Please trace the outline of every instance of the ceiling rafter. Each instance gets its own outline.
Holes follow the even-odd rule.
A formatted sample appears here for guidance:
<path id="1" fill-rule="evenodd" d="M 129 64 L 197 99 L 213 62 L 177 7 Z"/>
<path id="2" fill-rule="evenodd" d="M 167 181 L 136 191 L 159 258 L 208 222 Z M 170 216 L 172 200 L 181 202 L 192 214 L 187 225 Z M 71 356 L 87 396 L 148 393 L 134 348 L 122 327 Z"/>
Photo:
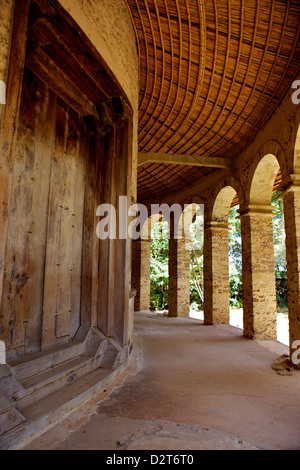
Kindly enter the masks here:
<path id="1" fill-rule="evenodd" d="M 177 165 L 182 165 L 200 167 L 226 169 L 230 170 L 232 167 L 232 160 L 227 158 L 221 158 L 202 156 L 190 155 L 172 154 L 149 152 L 138 152 L 138 167 L 148 163 L 159 163 Z"/>
<path id="2" fill-rule="evenodd" d="M 221 168 L 230 168 L 232 161 L 247 147 L 274 112 L 288 91 L 300 70 L 300 2 L 292 0 L 126 0 L 136 32 L 139 48 L 140 79 L 139 122 L 138 134 L 139 142 L 138 199 L 146 199 L 150 196 L 147 182 L 151 181 L 151 193 L 159 197 L 176 191 L 184 179 L 190 184 Z M 159 165 L 155 180 L 150 178 L 153 163 Z M 174 168 L 178 175 L 177 182 L 174 178 Z"/>

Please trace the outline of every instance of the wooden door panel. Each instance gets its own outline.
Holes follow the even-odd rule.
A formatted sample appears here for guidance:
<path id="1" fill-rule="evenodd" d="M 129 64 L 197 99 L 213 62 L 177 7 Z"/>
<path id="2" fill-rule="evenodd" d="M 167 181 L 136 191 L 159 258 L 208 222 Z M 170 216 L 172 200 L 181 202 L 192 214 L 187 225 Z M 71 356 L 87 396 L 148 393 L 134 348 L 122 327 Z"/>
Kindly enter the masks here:
<path id="1" fill-rule="evenodd" d="M 9 217 L 8 239 L 6 253 L 6 262 L 2 308 L 5 313 L 5 335 L 8 348 L 13 347 L 18 354 L 34 352 L 40 349 L 41 316 L 43 293 L 45 253 L 50 169 L 51 161 L 53 134 L 53 125 L 55 117 L 55 95 L 40 81 L 25 69 L 23 91 L 21 104 L 19 129 L 16 149 Z"/>
<path id="2" fill-rule="evenodd" d="M 56 113 L 56 128 L 51 170 L 46 262 L 45 273 L 43 331 L 43 337 L 42 346 L 46 347 L 56 342 L 69 340 L 75 333 L 80 323 L 81 272 L 82 254 L 82 237 L 83 215 L 85 171 L 86 164 L 85 139 L 84 127 L 80 123 L 78 115 L 62 101 L 58 98 Z"/>
<path id="3" fill-rule="evenodd" d="M 9 217 L 8 239 L 6 253 L 6 263 L 2 303 L 4 338 L 12 356 L 23 356 L 72 338 L 80 325 L 82 247 L 87 141 L 86 129 L 78 114 L 59 98 L 39 79 L 29 70 L 25 69 L 20 111 L 20 119 L 16 150 Z"/>

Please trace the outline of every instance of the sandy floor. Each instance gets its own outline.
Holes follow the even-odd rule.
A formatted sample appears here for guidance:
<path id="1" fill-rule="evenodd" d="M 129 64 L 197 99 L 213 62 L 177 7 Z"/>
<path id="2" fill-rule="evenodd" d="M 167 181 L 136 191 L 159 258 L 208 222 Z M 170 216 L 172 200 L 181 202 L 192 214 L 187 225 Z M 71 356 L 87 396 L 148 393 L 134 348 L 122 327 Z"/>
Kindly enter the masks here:
<path id="1" fill-rule="evenodd" d="M 288 316 L 283 313 L 277 313 L 277 340 L 282 343 L 288 346 L 289 344 L 289 327 Z M 230 325 L 234 326 L 241 329 L 243 328 L 243 309 L 230 309 Z M 203 320 L 203 312 L 200 312 L 191 310 L 190 317 L 198 319 Z"/>
<path id="2" fill-rule="evenodd" d="M 300 370 L 286 376 L 279 375 L 272 367 L 274 360 L 288 352 L 288 347 L 277 341 L 255 341 L 245 339 L 238 328 L 229 325 L 215 326 L 204 326 L 202 321 L 189 318 L 169 318 L 163 315 L 149 312 L 140 312 L 135 317 L 135 344 L 127 375 L 103 394 L 78 409 L 49 431 L 31 443 L 27 449 L 91 450 L 96 449 L 114 450 L 229 449 L 300 449 Z"/>

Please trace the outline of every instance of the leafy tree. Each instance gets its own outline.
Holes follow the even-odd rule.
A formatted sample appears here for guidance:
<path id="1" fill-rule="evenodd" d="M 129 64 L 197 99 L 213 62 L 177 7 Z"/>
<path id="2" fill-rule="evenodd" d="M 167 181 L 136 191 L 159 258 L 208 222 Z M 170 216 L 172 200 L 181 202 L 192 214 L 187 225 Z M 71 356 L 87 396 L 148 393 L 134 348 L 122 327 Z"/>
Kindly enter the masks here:
<path id="1" fill-rule="evenodd" d="M 276 290 L 277 304 L 279 308 L 287 308 L 287 280 L 286 261 L 285 238 L 285 231 L 284 222 L 283 207 L 282 203 L 279 198 L 281 192 L 275 191 L 272 197 L 272 206 L 274 206 L 273 228 L 274 250 L 275 271 L 276 283 Z"/>
<path id="2" fill-rule="evenodd" d="M 276 278 L 286 278 L 286 261 L 285 238 L 285 232 L 283 211 L 283 207 L 281 202 L 278 198 L 281 193 L 277 191 L 273 193 L 272 202 L 272 206 L 274 206 L 273 212 L 275 215 L 273 218 L 273 228 L 274 248 L 275 270 L 276 274 Z"/>
<path id="3" fill-rule="evenodd" d="M 230 208 L 228 221 L 229 225 L 229 276 L 230 300 L 230 306 L 239 308 L 242 307 L 242 250 L 241 227 L 240 219 L 236 217 L 238 217 L 238 213 L 239 205 L 234 207 Z"/>
<path id="4" fill-rule="evenodd" d="M 190 244 L 190 304 L 192 309 L 198 310 L 203 308 L 204 297 L 203 286 L 203 214 L 196 214 L 190 228 L 191 243 Z"/>
<path id="5" fill-rule="evenodd" d="M 151 309 L 156 310 L 168 309 L 168 279 L 169 245 L 168 235 L 169 231 L 168 223 L 165 221 L 160 221 L 155 224 L 152 230 L 152 237 L 150 261 L 151 262 L 150 275 L 150 301 Z"/>
<path id="6" fill-rule="evenodd" d="M 168 236 L 169 232 L 168 223 L 165 221 L 155 223 L 152 233 L 151 256 L 151 272 L 150 276 L 151 296 L 151 307 L 155 310 L 168 309 L 168 277 L 169 243 Z M 229 223 L 229 271 L 230 305 L 238 308 L 242 307 L 242 250 L 241 227 L 240 219 L 238 217 L 238 212 L 239 206 L 230 208 L 228 221 Z M 280 192 L 274 192 L 272 199 L 272 204 L 274 208 L 273 229 L 277 303 L 280 308 L 287 306 L 287 299 L 285 241 L 284 219 L 282 205 L 278 198 Z M 196 215 L 190 229 L 191 233 L 190 266 L 190 299 L 192 308 L 201 309 L 203 305 L 204 294 L 203 289 L 203 230 L 199 230 L 203 223 L 202 215 Z"/>

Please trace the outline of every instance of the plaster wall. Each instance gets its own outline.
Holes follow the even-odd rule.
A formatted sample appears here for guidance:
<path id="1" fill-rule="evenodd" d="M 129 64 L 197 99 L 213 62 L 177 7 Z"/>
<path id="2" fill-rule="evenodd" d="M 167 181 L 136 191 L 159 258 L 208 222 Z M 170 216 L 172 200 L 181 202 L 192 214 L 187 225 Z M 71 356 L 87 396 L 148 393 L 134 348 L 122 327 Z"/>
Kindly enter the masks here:
<path id="1" fill-rule="evenodd" d="M 60 0 L 61 5 L 73 18 L 84 32 L 101 55 L 121 85 L 133 109 L 133 125 L 132 198 L 136 199 L 137 184 L 136 179 L 137 157 L 138 95 L 138 52 L 135 34 L 128 9 L 124 0 Z M 6 83 L 8 70 L 11 38 L 13 22 L 14 0 L 0 0 L 0 79 Z M 0 105 L 0 123 L 2 115 L 4 105 Z"/>
<path id="2" fill-rule="evenodd" d="M 73 18 L 88 37 L 104 59 L 124 90 L 133 109 L 133 160 L 132 197 L 136 199 L 136 190 L 137 184 L 136 180 L 137 156 L 138 149 L 137 144 L 138 106 L 138 54 L 135 33 L 127 6 L 124 0 L 60 0 L 60 4 Z"/>

